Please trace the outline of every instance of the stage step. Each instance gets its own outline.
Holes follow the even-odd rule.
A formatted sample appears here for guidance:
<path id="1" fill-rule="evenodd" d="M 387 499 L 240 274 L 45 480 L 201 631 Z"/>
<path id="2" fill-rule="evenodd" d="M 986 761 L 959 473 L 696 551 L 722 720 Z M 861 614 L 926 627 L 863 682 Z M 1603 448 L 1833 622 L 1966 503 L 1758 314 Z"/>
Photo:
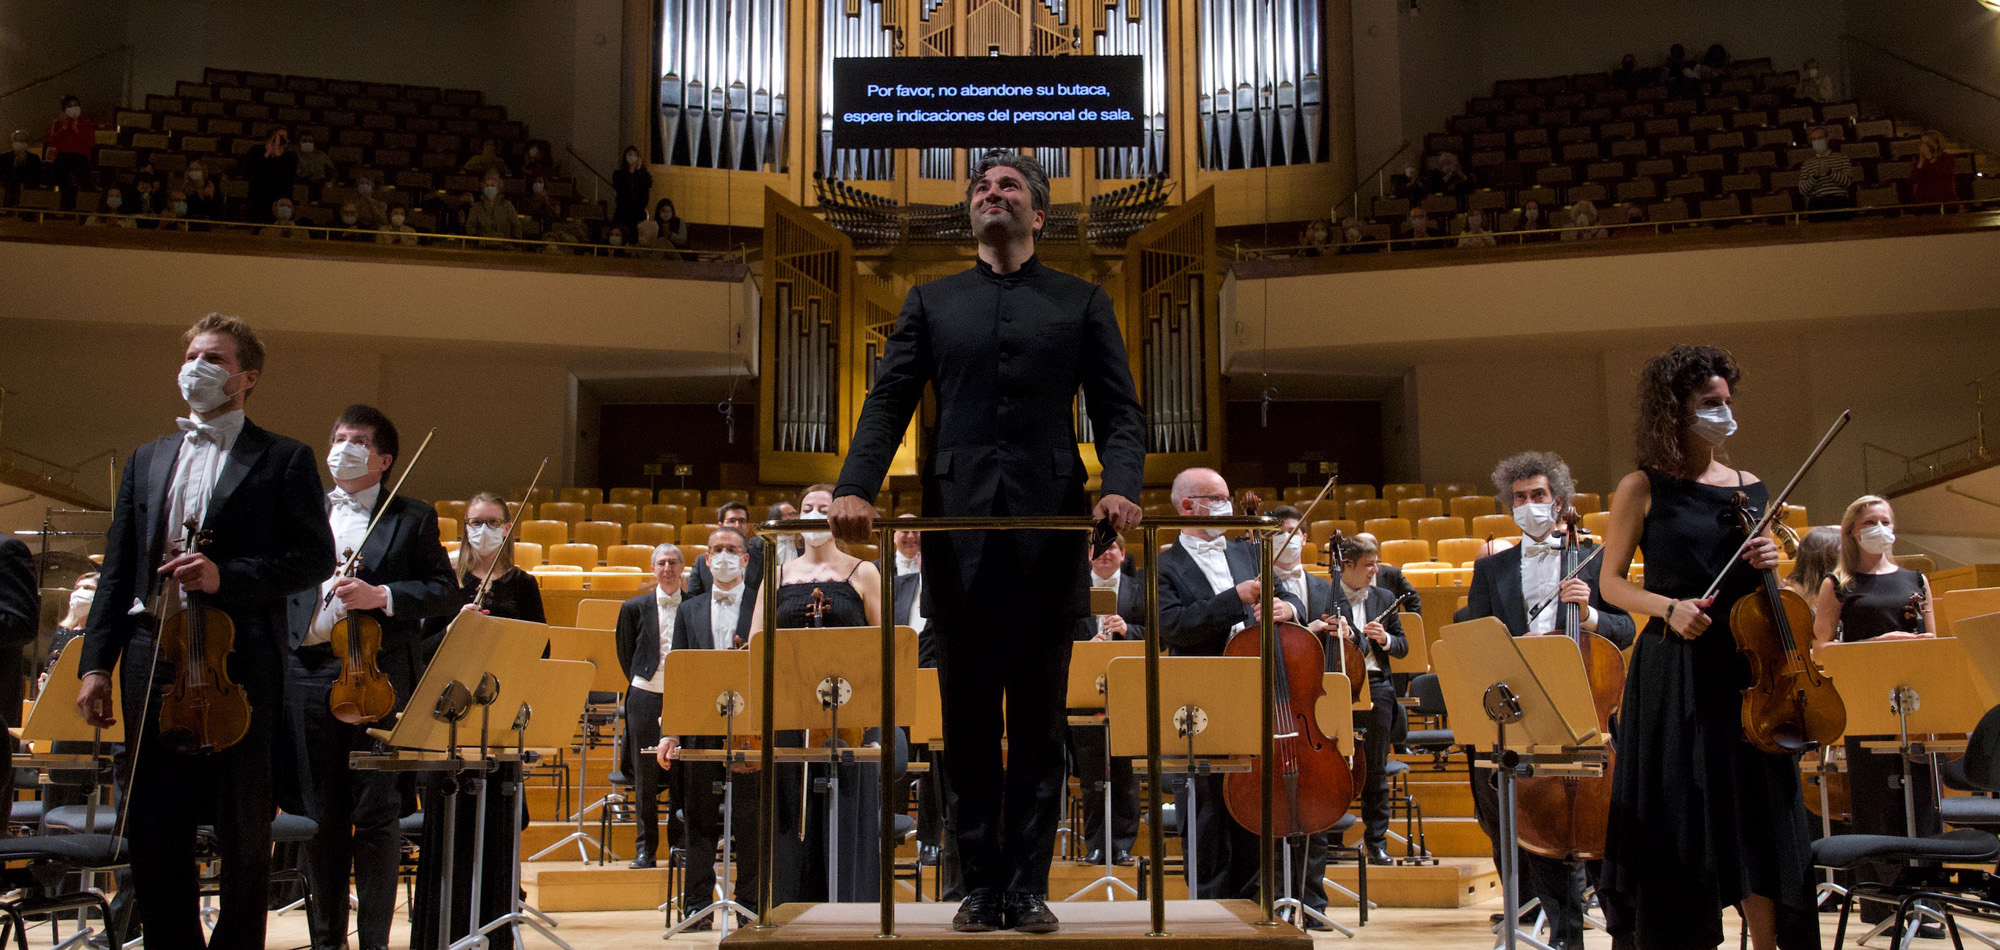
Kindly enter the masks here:
<path id="1" fill-rule="evenodd" d="M 1037 950 L 1096 950 L 1124 941 L 1153 950 L 1311 950 L 1313 938 L 1291 926 L 1260 926 L 1256 905 L 1247 901 L 1178 901 L 1166 907 L 1167 933 L 1149 937 L 1148 906 L 1137 902 L 1072 904 L 1055 909 L 1063 924 L 1056 934 L 1020 934 L 1009 931 L 963 935 L 949 930 L 954 905 L 927 904 L 898 909 L 896 946 L 904 950 L 932 950 L 975 943 L 988 950 L 1031 947 Z M 771 917 L 776 927 L 734 931 L 724 943 L 765 950 L 824 950 L 828 947 L 867 945 L 880 947 L 878 906 L 873 904 L 791 904 L 777 908 Z"/>

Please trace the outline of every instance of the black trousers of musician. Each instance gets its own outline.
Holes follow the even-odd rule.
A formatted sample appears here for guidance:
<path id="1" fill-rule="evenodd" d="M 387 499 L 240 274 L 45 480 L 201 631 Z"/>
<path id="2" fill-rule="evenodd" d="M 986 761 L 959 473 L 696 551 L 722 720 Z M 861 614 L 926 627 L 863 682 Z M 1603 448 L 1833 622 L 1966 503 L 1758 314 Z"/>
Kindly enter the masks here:
<path id="1" fill-rule="evenodd" d="M 633 781 L 637 815 L 637 848 L 663 862 L 666 856 L 659 850 L 659 800 L 661 793 L 672 786 L 677 793 L 679 783 L 671 781 L 669 773 L 659 767 L 655 754 L 648 751 L 658 745 L 661 737 L 660 720 L 663 704 L 663 695 L 633 686 L 627 690 L 625 701 L 626 768 Z M 680 795 L 670 795 L 670 808 L 677 804 Z"/>
<path id="2" fill-rule="evenodd" d="M 1548 915 L 1552 938 L 1558 945 L 1581 950 L 1584 931 L 1584 888 L 1594 875 L 1584 863 L 1570 862 L 1538 855 L 1517 846 L 1517 872 L 1515 885 L 1521 904 L 1540 899 L 1542 911 Z M 1500 865 L 1499 804 L 1495 770 L 1489 768 L 1469 768 L 1475 816 L 1492 843 L 1492 853 L 1496 868 Z"/>
<path id="3" fill-rule="evenodd" d="M 518 831 L 521 770 L 519 763 L 504 762 L 489 776 L 484 852 L 478 856 L 483 870 L 479 908 L 475 919 L 472 905 L 471 886 L 474 864 L 478 798 L 469 783 L 438 773 L 427 773 L 420 783 L 424 822 L 419 844 L 419 860 L 411 916 L 410 948 L 438 947 L 438 928 L 445 923 L 440 908 L 440 884 L 447 852 L 450 857 L 453 891 L 450 902 L 449 941 L 454 941 L 511 911 L 515 899 L 513 842 Z M 503 927 L 489 934 L 488 950 L 513 950 L 512 930 Z M 446 811 L 453 811 L 452 848 L 445 849 Z M 445 806 L 447 796 L 454 800 L 452 809 Z M 445 789 L 456 787 L 456 793 L 448 796 Z"/>
<path id="4" fill-rule="evenodd" d="M 1066 682 L 1072 643 L 1068 633 L 1076 618 L 1032 619 L 1037 612 L 996 609 L 931 620 L 943 638 L 939 670 L 945 743 L 946 802 L 966 890 L 1019 891 L 1045 897 L 1066 776 Z M 991 567 L 981 571 L 968 602 L 1021 605 L 1026 573 L 1006 532 L 995 532 L 984 555 Z M 1003 728 L 1009 742 L 1004 769 L 1001 750 Z"/>
<path id="5" fill-rule="evenodd" d="M 1259 840 L 1257 834 L 1241 826 L 1229 813 L 1224 797 L 1225 775 L 1209 775 L 1189 778 L 1174 786 L 1183 855 L 1194 854 L 1194 865 L 1188 869 L 1187 878 L 1194 887 L 1193 895 L 1205 900 L 1234 899 L 1255 899 L 1258 879 Z M 1194 783 L 1193 822 L 1187 822 L 1189 792 L 1187 782 Z"/>
<path id="6" fill-rule="evenodd" d="M 295 755 L 298 789 L 308 815 L 319 827 L 303 851 L 308 886 L 313 896 L 309 924 L 314 948 L 340 947 L 346 942 L 349 914 L 346 896 L 350 866 L 353 872 L 357 934 L 361 950 L 386 949 L 395 906 L 401 841 L 402 785 L 398 772 L 349 769 L 349 752 L 371 750 L 376 746 L 363 727 L 335 719 L 327 696 L 342 664 L 328 646 L 301 647 L 286 656 L 285 692 L 288 738 Z"/>
<path id="7" fill-rule="evenodd" d="M 708 906 L 714 899 L 724 822 L 722 807 L 724 795 L 718 784 L 726 780 L 734 787 L 730 826 L 733 842 L 731 856 L 735 877 L 733 896 L 738 903 L 754 910 L 758 900 L 762 859 L 757 826 L 760 801 L 759 776 L 754 772 L 736 772 L 716 763 L 690 763 L 675 767 L 675 772 L 684 772 L 682 807 L 686 832 L 686 865 L 683 899 L 684 916 L 692 916 Z M 855 842 L 853 848 L 873 847 L 873 842 Z"/>
<path id="8" fill-rule="evenodd" d="M 1083 835 L 1087 848 L 1093 850 L 1109 849 L 1114 853 L 1129 853 L 1135 844 L 1139 825 L 1137 785 L 1130 758 L 1110 759 L 1108 781 L 1106 771 L 1107 726 L 1072 726 L 1069 730 L 1072 772 L 1082 784 Z M 1110 843 L 1105 840 L 1104 799 L 1108 786 L 1112 804 Z"/>
<path id="9" fill-rule="evenodd" d="M 1385 845 L 1390 822 L 1389 787 L 1386 771 L 1391 744 L 1395 741 L 1400 709 L 1393 687 L 1385 677 L 1371 672 L 1369 688 L 1373 705 L 1370 710 L 1353 713 L 1354 728 L 1365 730 L 1362 742 L 1368 770 L 1361 792 L 1365 842 L 1371 846 Z"/>
<path id="10" fill-rule="evenodd" d="M 250 729 L 240 742 L 209 755 L 183 755 L 162 747 L 158 739 L 158 697 L 173 680 L 172 663 L 162 660 L 153 679 L 155 700 L 145 703 L 154 641 L 144 632 L 131 639 L 121 670 L 124 720 L 129 738 L 136 722 L 138 754 L 128 792 L 130 808 L 126 829 L 140 919 L 148 947 L 164 950 L 262 950 L 265 944 L 273 798 L 272 743 L 282 696 L 280 661 L 258 631 L 240 626 L 229 664 L 230 678 L 244 689 L 252 709 Z M 197 825 L 213 823 L 222 870 L 220 913 L 213 931 L 204 942 L 194 853 Z"/>

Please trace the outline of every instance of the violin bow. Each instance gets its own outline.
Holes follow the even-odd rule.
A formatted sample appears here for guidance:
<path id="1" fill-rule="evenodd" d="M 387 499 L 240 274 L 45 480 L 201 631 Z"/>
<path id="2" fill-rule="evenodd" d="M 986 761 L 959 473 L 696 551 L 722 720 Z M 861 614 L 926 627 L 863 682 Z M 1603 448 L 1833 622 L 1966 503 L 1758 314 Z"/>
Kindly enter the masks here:
<path id="1" fill-rule="evenodd" d="M 473 606 L 483 609 L 483 603 L 493 581 L 492 570 L 500 554 L 512 540 L 516 531 L 520 516 L 510 513 L 508 517 L 508 530 L 502 539 L 501 546 L 496 548 L 487 567 L 487 575 L 482 580 L 472 601 Z M 526 512 L 549 459 L 544 456 L 520 504 L 520 511 Z"/>
<path id="2" fill-rule="evenodd" d="M 1294 537 L 1310 523 L 1310 516 L 1319 504 L 1325 499 L 1337 482 L 1337 476 L 1329 478 L 1327 482 L 1303 512 L 1298 520 L 1298 524 L 1279 541 L 1273 550 L 1282 550 L 1290 541 Z"/>
<path id="3" fill-rule="evenodd" d="M 1706 599 L 1714 596 L 1728 572 L 1740 558 L 1751 542 L 1765 533 L 1773 521 L 1782 516 L 1786 502 L 1804 476 L 1816 463 L 1833 440 L 1851 420 L 1852 411 L 1844 409 L 1782 491 L 1771 499 L 1753 529 L 1747 532 L 1743 540 L 1699 599 Z"/>
<path id="4" fill-rule="evenodd" d="M 360 553 L 392 502 L 398 495 L 402 486 L 421 459 L 436 433 L 436 427 L 432 427 L 409 462 L 386 496 L 379 501 L 361 540 L 349 553 L 337 572 L 335 576 L 350 576 L 358 565 Z M 325 610 L 332 602 L 334 595 L 330 590 L 321 601 L 320 609 Z"/>
<path id="5" fill-rule="evenodd" d="M 1584 570 L 1603 550 L 1603 544 L 1593 544 L 1591 552 L 1581 559 L 1574 570 L 1563 575 L 1558 584 L 1558 589 L 1562 583 L 1580 577 Z M 1560 593 L 1541 603 L 1527 613 L 1530 620 L 1537 616 L 1559 597 Z"/>

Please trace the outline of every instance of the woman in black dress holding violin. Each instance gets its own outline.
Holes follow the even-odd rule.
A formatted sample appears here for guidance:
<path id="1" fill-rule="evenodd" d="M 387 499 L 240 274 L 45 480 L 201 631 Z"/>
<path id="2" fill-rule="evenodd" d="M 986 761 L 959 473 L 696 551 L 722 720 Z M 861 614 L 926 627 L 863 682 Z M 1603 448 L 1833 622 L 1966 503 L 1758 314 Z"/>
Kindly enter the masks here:
<path id="1" fill-rule="evenodd" d="M 775 861 L 770 862 L 774 903 L 877 900 L 880 817 L 880 768 L 873 764 L 839 765 L 838 884 L 829 894 L 828 856 L 830 823 L 825 798 L 820 794 L 804 796 L 805 769 L 818 778 L 828 766 L 779 765 L 774 806 L 776 817 Z M 782 565 L 777 598 L 777 626 L 782 629 L 879 626 L 881 578 L 877 565 L 846 553 L 833 542 L 830 531 L 803 534 L 804 552 Z M 827 519 L 832 500 L 831 485 L 809 486 L 799 498 L 800 519 Z M 750 629 L 761 632 L 766 605 L 760 589 Z M 780 733 L 779 747 L 801 745 L 796 731 L 788 737 Z M 876 744 L 879 730 L 869 730 L 863 737 L 864 744 Z"/>
<path id="2" fill-rule="evenodd" d="M 1794 756 L 1761 753 L 1742 738 L 1740 691 L 1749 678 L 1729 626 L 1730 610 L 1781 558 L 1769 537 L 1754 539 L 1735 557 L 1744 537 L 1730 514 L 1737 492 L 1760 511 L 1770 498 L 1766 484 L 1718 458 L 1720 445 L 1737 428 L 1730 408 L 1741 373 L 1729 352 L 1684 344 L 1650 360 L 1641 372 L 1636 438 L 1638 469 L 1621 479 L 1611 511 L 1601 576 L 1603 597 L 1618 607 L 1653 618 L 1639 635 L 1631 657 L 1617 736 L 1613 799 L 1599 895 L 1616 945 L 1642 948 L 1713 948 L 1723 942 L 1722 909 L 1735 905 L 1747 921 L 1755 950 L 1818 948 L 1808 824 Z M 1646 551 L 1644 587 L 1626 580 L 1636 549 Z M 1701 597 L 1719 573 L 1725 576 L 1714 597 Z"/>

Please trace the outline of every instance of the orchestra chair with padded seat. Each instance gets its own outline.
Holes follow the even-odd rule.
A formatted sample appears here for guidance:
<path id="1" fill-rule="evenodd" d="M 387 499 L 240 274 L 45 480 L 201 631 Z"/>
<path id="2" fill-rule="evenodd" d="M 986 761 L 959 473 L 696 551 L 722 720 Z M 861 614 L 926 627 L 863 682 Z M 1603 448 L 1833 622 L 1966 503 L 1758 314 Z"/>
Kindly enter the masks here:
<path id="1" fill-rule="evenodd" d="M 447 516 L 440 515 L 437 519 L 439 534 L 439 541 L 444 542 L 450 542 L 459 540 L 459 519 Z"/>
<path id="2" fill-rule="evenodd" d="M 594 544 L 602 550 L 624 542 L 624 530 L 622 525 L 607 521 L 585 521 L 574 525 L 572 531 L 572 541 Z"/>
<path id="3" fill-rule="evenodd" d="M 639 521 L 671 525 L 685 524 L 687 520 L 688 508 L 684 505 L 672 503 L 648 504 L 641 509 Z"/>
<path id="4" fill-rule="evenodd" d="M 1485 544 L 1482 539 L 1467 537 L 1457 537 L 1435 541 L 1436 559 L 1457 566 L 1469 566 L 1478 556 L 1479 549 Z"/>
<path id="5" fill-rule="evenodd" d="M 1469 521 L 1480 516 L 1500 513 L 1494 496 L 1472 494 L 1451 497 L 1448 513 L 1452 516 L 1462 518 Z"/>
<path id="6" fill-rule="evenodd" d="M 524 570 L 537 567 L 544 563 L 545 545 L 535 542 L 516 541 L 514 548 L 516 565 Z"/>
<path id="7" fill-rule="evenodd" d="M 1358 499 L 1346 502 L 1343 509 L 1344 518 L 1358 522 L 1363 522 L 1373 519 L 1393 517 L 1393 509 L 1389 502 L 1371 498 L 1369 499 Z"/>
<path id="8" fill-rule="evenodd" d="M 548 547 L 558 544 L 567 543 L 570 539 L 570 524 L 562 521 L 554 520 L 526 520 L 517 524 L 517 535 L 520 540 L 532 542 Z"/>
<path id="9" fill-rule="evenodd" d="M 654 493 L 652 489 L 627 487 L 628 488 L 613 488 L 607 494 L 607 502 L 629 506 L 636 510 L 654 502 Z"/>
<path id="10" fill-rule="evenodd" d="M 606 567 L 632 567 L 642 570 L 650 571 L 653 547 L 645 544 L 616 544 L 606 550 L 605 561 Z"/>
<path id="11" fill-rule="evenodd" d="M 662 504 L 679 505 L 685 508 L 701 505 L 702 501 L 701 491 L 693 489 L 660 489 L 655 502 Z"/>
<path id="12" fill-rule="evenodd" d="M 718 506 L 732 501 L 748 505 L 751 500 L 751 492 L 738 489 L 713 489 L 706 492 L 704 503 L 709 506 Z"/>
<path id="13" fill-rule="evenodd" d="M 452 518 L 461 523 L 465 520 L 465 513 L 469 503 L 462 500 L 447 500 L 434 503 L 434 508 L 438 515 Z"/>
<path id="14" fill-rule="evenodd" d="M 610 502 L 590 506 L 590 520 L 627 525 L 637 520 L 638 509 L 630 504 Z"/>
<path id="15" fill-rule="evenodd" d="M 1416 537 L 1434 543 L 1445 539 L 1466 537 L 1469 530 L 1466 520 L 1453 516 L 1437 516 L 1424 518 L 1416 523 Z"/>
<path id="16" fill-rule="evenodd" d="M 560 501 L 582 505 L 587 507 L 604 501 L 603 493 L 601 489 L 593 487 L 570 487 L 561 489 L 557 496 Z"/>
<path id="17" fill-rule="evenodd" d="M 1517 537 L 1521 531 L 1510 515 L 1504 514 L 1481 515 L 1472 521 L 1472 536 L 1483 539 L 1489 537 L 1511 539 Z"/>
<path id="18" fill-rule="evenodd" d="M 1587 492 L 1580 492 L 1573 495 L 1571 499 L 1571 506 L 1575 508 L 1580 515 L 1587 515 L 1606 510 L 1600 494 Z"/>
<path id="19" fill-rule="evenodd" d="M 1428 497 L 1428 488 L 1422 483 L 1388 483 L 1381 486 L 1380 498 L 1393 503 L 1405 499 Z"/>
<path id="20" fill-rule="evenodd" d="M 1409 520 L 1414 523 L 1426 518 L 1446 515 L 1445 500 L 1431 497 L 1411 497 L 1398 500 L 1395 504 L 1395 515 Z"/>
<path id="21" fill-rule="evenodd" d="M 592 543 L 568 543 L 556 545 L 550 550 L 548 560 L 550 565 L 570 565 L 585 571 L 594 570 L 600 564 L 599 547 Z"/>
<path id="22" fill-rule="evenodd" d="M 1454 498 L 1481 494 L 1485 490 L 1483 486 L 1473 483 L 1441 483 L 1433 487 L 1432 496 L 1443 498 Z"/>
<path id="23" fill-rule="evenodd" d="M 1368 519 L 1362 523 L 1363 532 L 1373 535 L 1378 542 L 1385 542 L 1393 540 L 1411 539 L 1415 537 L 1414 528 L 1407 519 L 1390 517 Z"/>
<path id="24" fill-rule="evenodd" d="M 652 522 L 638 522 L 626 527 L 626 543 L 651 547 L 661 543 L 678 543 L 678 525 Z"/>
<path id="25" fill-rule="evenodd" d="M 1431 548 L 1428 542 L 1415 539 L 1387 539 L 1380 542 L 1380 558 L 1382 563 L 1400 567 L 1407 563 L 1427 561 L 1431 558 Z"/>
<path id="26" fill-rule="evenodd" d="M 566 501 L 542 503 L 538 509 L 539 519 L 560 521 L 571 524 L 586 520 L 588 509 L 583 503 Z"/>
<path id="27" fill-rule="evenodd" d="M 1356 500 L 1373 499 L 1377 497 L 1376 489 L 1373 485 L 1359 484 L 1337 484 L 1329 497 L 1343 503 Z"/>

